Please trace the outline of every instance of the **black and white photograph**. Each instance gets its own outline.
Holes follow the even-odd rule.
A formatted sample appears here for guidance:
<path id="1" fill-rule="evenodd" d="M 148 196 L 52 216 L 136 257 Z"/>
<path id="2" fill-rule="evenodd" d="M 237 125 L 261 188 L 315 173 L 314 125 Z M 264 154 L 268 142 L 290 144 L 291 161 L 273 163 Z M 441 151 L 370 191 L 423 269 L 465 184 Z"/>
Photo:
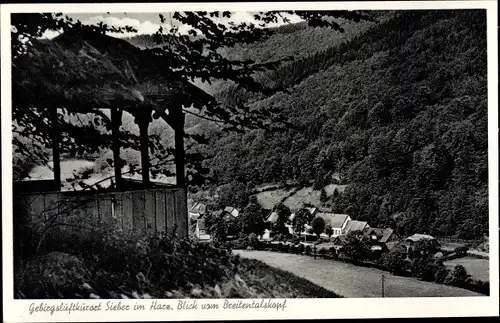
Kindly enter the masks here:
<path id="1" fill-rule="evenodd" d="M 247 11 L 221 5 L 188 11 L 186 2 L 180 9 L 128 10 L 126 5 L 110 10 L 11 10 L 7 28 L 2 21 L 2 73 L 9 68 L 10 85 L 2 80 L 2 93 L 10 88 L 8 106 L 2 98 L 2 144 L 12 151 L 2 151 L 2 187 L 10 187 L 8 212 L 3 210 L 3 237 L 10 234 L 11 266 L 10 302 L 30 301 L 24 316 L 33 321 L 39 311 L 55 318 L 58 312 L 80 316 L 98 306 L 104 311 L 140 310 L 148 312 L 235 309 L 271 310 L 276 315 L 291 309 L 291 299 L 356 299 L 449 299 L 498 297 L 498 245 L 490 247 L 490 237 L 498 244 L 498 207 L 497 173 L 498 138 L 492 138 L 491 99 L 489 65 L 488 10 L 479 8 L 348 9 L 303 9 L 262 10 L 267 7 L 254 2 Z M 11 44 L 5 63 L 5 44 Z"/>

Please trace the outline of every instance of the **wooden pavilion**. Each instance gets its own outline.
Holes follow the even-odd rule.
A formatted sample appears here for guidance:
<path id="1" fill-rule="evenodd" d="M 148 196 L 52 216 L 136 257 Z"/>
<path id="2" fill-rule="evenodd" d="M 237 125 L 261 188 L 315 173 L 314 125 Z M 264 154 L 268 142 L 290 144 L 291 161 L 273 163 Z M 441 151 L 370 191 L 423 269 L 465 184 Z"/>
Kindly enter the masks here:
<path id="1" fill-rule="evenodd" d="M 142 50 L 123 40 L 90 31 L 74 29 L 51 40 L 35 41 L 23 58 L 16 61 L 13 70 L 13 106 L 14 120 L 25 117 L 21 113 L 28 107 L 34 106 L 50 120 L 50 141 L 52 145 L 54 180 L 50 183 L 42 183 L 38 188 L 52 193 L 51 198 L 60 199 L 61 175 L 60 165 L 61 147 L 61 136 L 59 108 L 63 108 L 72 113 L 95 113 L 107 118 L 102 109 L 109 110 L 115 173 L 116 193 L 108 194 L 114 199 L 124 187 L 121 174 L 119 130 L 124 110 L 133 115 L 140 130 L 140 142 L 142 174 L 142 185 L 133 187 L 141 190 L 139 201 L 135 204 L 134 192 L 125 192 L 126 197 L 116 206 L 109 204 L 103 194 L 94 196 L 90 212 L 100 217 L 103 211 L 113 213 L 118 209 L 124 212 L 123 228 L 132 229 L 135 222 L 139 228 L 164 228 L 181 223 L 183 236 L 187 236 L 187 206 L 185 174 L 184 125 L 185 115 L 182 108 L 193 107 L 200 109 L 216 103 L 213 97 L 187 81 L 180 78 L 171 72 L 170 63 L 166 57 L 151 50 Z M 162 118 L 175 132 L 176 187 L 180 190 L 164 194 L 151 186 L 150 169 L 148 128 L 154 118 Z M 46 197 L 42 197 L 42 205 L 50 204 Z M 21 192 L 27 190 L 27 185 L 20 183 Z M 152 220 L 147 217 L 155 213 Z M 107 204 L 103 210 L 101 203 Z M 178 197 L 180 191 L 184 196 Z"/>
<path id="2" fill-rule="evenodd" d="M 120 149 L 118 133 L 124 110 L 133 115 L 140 130 L 140 142 L 143 185 L 147 188 L 150 184 L 150 173 L 148 127 L 154 118 L 162 118 L 175 132 L 175 157 L 177 186 L 185 187 L 184 152 L 184 118 L 183 107 L 194 107 L 198 108 L 215 103 L 214 98 L 188 81 L 181 80 L 170 72 L 169 60 L 149 50 L 142 50 L 121 39 L 85 30 L 67 32 L 51 40 L 37 41 L 30 50 L 25 59 L 17 63 L 13 89 L 13 104 L 31 104 L 35 100 L 49 109 L 52 116 L 52 140 L 55 185 L 60 187 L 60 132 L 57 111 L 58 107 L 64 107 L 74 113 L 88 113 L 106 109 L 110 110 L 113 139 L 112 149 L 114 157 L 115 179 L 118 189 L 122 181 L 121 168 L 119 161 Z"/>

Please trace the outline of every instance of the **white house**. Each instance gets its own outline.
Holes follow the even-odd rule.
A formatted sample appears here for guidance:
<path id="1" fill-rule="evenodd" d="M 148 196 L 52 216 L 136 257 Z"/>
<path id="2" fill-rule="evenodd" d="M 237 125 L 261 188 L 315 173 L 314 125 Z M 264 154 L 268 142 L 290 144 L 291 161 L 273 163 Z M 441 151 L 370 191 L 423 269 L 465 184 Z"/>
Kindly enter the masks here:
<path id="1" fill-rule="evenodd" d="M 228 206 L 224 209 L 224 212 L 228 213 L 234 217 L 235 217 L 235 218 L 239 216 L 239 212 L 236 208 Z"/>
<path id="2" fill-rule="evenodd" d="M 210 240 L 211 238 L 211 236 L 207 233 L 205 225 L 205 220 L 203 219 L 198 219 L 196 223 L 196 236 L 200 241 L 205 240 L 203 241 Z"/>
<path id="3" fill-rule="evenodd" d="M 277 222 L 278 216 L 277 212 L 273 212 L 275 211 L 271 212 L 265 220 L 265 222 L 268 222 L 273 224 Z"/>
<path id="4" fill-rule="evenodd" d="M 331 237 L 337 237 L 337 236 L 345 234 L 345 230 L 348 224 L 351 220 L 350 216 L 345 214 L 323 213 L 318 213 L 317 212 L 316 217 L 321 217 L 325 221 L 325 225 L 329 225 L 333 228 L 333 233 Z M 323 233 L 322 236 L 324 237 L 328 237 L 327 235 Z"/>

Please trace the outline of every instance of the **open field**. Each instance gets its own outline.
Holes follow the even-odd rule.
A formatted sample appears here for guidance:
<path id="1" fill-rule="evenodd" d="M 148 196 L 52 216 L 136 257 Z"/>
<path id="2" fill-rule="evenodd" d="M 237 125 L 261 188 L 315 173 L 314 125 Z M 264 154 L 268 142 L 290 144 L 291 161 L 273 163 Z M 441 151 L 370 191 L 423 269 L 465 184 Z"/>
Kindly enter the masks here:
<path id="1" fill-rule="evenodd" d="M 485 281 L 489 281 L 489 259 L 481 259 L 470 257 L 461 258 L 455 259 L 448 261 L 443 262 L 448 268 L 452 270 L 456 265 L 462 265 L 473 278 L 478 279 Z"/>
<path id="2" fill-rule="evenodd" d="M 273 293 L 273 296 L 278 298 L 285 297 L 312 298 L 338 298 L 339 296 L 331 291 L 313 283 L 308 280 L 272 266 L 270 266 L 260 261 L 254 259 L 242 258 L 240 261 L 240 269 L 242 277 L 248 284 L 258 292 L 262 291 Z"/>
<path id="3" fill-rule="evenodd" d="M 233 251 L 245 258 L 257 259 L 271 266 L 287 271 L 304 278 L 335 293 L 345 297 L 381 297 L 381 279 L 383 274 L 385 278 L 385 297 L 448 297 L 471 296 L 481 296 L 480 294 L 467 290 L 445 285 L 421 281 L 414 278 L 396 276 L 384 271 L 373 268 L 361 267 L 339 261 L 334 261 L 322 259 L 316 259 L 306 256 L 265 251 L 239 251 Z"/>

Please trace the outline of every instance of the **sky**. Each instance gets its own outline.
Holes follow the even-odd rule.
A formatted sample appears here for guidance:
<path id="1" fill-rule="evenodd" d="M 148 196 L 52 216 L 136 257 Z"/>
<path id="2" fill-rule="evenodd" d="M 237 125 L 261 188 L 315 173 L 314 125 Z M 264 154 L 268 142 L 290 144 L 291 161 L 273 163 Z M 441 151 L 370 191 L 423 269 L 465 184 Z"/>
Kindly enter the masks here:
<path id="1" fill-rule="evenodd" d="M 121 37 L 128 37 L 133 35 L 148 34 L 152 34 L 156 32 L 161 25 L 168 30 L 174 25 L 178 26 L 181 33 L 185 33 L 189 30 L 188 26 L 180 25 L 173 19 L 169 13 L 162 13 L 167 20 L 162 25 L 158 13 L 104 13 L 77 13 L 67 14 L 72 18 L 86 24 L 95 24 L 101 22 L 118 27 L 127 25 L 135 28 L 138 33 L 130 34 L 115 34 L 112 36 Z M 231 19 L 223 18 L 216 18 L 218 23 L 227 24 L 230 20 L 237 24 L 243 22 L 252 23 L 259 23 L 253 19 L 253 12 L 238 11 L 240 12 L 233 12 Z M 55 31 L 47 31 L 41 38 L 52 38 L 60 34 Z M 300 18 L 297 16 L 287 16 L 292 23 L 300 22 Z M 267 25 L 270 27 L 274 27 L 284 24 L 282 23 Z"/>

